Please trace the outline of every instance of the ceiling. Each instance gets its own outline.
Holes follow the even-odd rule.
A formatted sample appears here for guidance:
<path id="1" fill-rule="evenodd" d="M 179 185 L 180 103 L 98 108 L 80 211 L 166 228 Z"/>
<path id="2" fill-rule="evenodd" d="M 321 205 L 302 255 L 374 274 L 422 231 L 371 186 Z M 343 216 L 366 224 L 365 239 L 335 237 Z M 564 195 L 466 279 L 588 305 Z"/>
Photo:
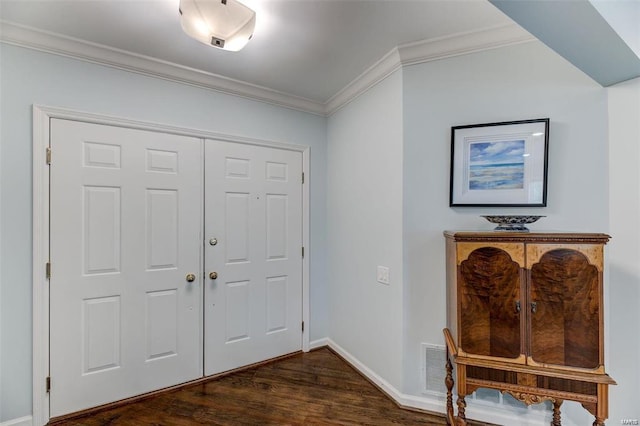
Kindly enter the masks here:
<path id="1" fill-rule="evenodd" d="M 628 34 L 640 47 L 640 0 L 562 0 L 550 1 L 528 0 L 241 0 L 257 12 L 257 21 L 254 37 L 241 52 L 228 52 L 204 45 L 188 37 L 181 29 L 178 11 L 179 0 L 0 0 L 0 41 L 175 80 L 319 114 L 330 114 L 403 64 L 415 63 L 539 39 L 603 86 L 640 76 L 640 55 L 619 34 Z M 621 31 L 603 15 L 615 18 L 627 30 Z"/>
<path id="2" fill-rule="evenodd" d="M 186 36 L 180 26 L 177 0 L 0 0 L 0 19 L 54 33 L 122 50 L 264 87 L 323 104 L 395 47 L 404 44 L 513 23 L 511 19 L 486 0 L 243 0 L 257 11 L 257 22 L 254 37 L 241 52 L 228 52 L 204 45 Z"/>

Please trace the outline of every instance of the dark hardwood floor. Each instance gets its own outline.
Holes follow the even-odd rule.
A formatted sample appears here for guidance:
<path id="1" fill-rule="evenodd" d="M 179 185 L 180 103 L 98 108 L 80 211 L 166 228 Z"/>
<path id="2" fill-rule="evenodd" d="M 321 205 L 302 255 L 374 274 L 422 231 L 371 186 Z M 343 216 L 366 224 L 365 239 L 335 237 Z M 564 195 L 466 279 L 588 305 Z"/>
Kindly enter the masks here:
<path id="1" fill-rule="evenodd" d="M 254 368 L 238 372 L 206 382 L 192 385 L 122 406 L 101 411 L 87 416 L 56 422 L 56 425 L 84 426 L 105 425 L 318 425 L 445 425 L 445 419 L 440 416 L 401 409 L 392 401 L 329 349 L 323 348 L 309 353 L 297 355 Z"/>

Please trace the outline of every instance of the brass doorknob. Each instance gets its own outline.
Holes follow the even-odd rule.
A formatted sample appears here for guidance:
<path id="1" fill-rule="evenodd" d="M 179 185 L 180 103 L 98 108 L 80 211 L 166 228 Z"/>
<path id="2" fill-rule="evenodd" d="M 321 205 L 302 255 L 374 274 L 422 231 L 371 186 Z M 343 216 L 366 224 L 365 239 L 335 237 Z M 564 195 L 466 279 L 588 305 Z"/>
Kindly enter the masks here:
<path id="1" fill-rule="evenodd" d="M 215 272 L 210 272 L 209 277 L 212 281 L 213 280 L 217 279 L 218 275 L 218 273 L 214 271 Z"/>
<path id="2" fill-rule="evenodd" d="M 190 273 L 186 275 L 186 280 L 187 282 L 191 282 L 195 281 L 196 277 L 195 274 Z"/>

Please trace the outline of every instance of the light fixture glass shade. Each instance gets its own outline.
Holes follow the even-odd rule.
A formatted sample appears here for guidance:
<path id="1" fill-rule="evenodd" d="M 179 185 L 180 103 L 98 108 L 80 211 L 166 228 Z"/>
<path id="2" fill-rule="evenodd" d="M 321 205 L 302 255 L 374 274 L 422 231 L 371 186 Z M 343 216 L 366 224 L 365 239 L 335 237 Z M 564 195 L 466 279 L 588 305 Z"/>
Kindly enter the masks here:
<path id="1" fill-rule="evenodd" d="M 205 44 L 231 51 L 239 51 L 244 47 L 252 36 L 255 27 L 256 15 L 254 11 L 237 0 L 180 0 L 181 27 L 188 35 Z"/>

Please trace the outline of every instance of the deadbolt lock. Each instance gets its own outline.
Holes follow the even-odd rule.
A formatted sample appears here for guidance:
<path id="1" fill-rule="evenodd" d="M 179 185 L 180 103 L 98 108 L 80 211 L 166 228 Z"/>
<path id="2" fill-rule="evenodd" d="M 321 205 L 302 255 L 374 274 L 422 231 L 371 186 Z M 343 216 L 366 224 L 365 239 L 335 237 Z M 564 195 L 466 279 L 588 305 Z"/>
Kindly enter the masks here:
<path id="1" fill-rule="evenodd" d="M 195 281 L 196 277 L 195 274 L 190 273 L 186 275 L 186 280 L 187 282 L 191 282 Z"/>
<path id="2" fill-rule="evenodd" d="M 217 238 L 212 238 L 209 240 L 209 244 L 212 246 L 213 246 L 217 245 L 218 241 Z"/>
<path id="3" fill-rule="evenodd" d="M 210 272 L 209 277 L 212 281 L 213 280 L 217 279 L 218 275 L 218 273 L 214 271 L 215 272 Z"/>

